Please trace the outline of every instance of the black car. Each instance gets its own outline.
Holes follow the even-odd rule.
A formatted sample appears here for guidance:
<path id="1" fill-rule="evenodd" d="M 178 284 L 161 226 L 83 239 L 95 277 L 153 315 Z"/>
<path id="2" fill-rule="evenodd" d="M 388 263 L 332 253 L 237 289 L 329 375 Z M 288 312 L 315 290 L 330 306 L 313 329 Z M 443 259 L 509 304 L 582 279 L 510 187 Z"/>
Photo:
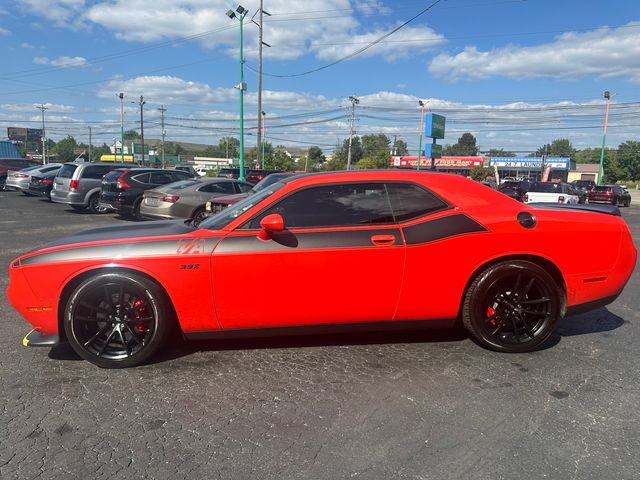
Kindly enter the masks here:
<path id="1" fill-rule="evenodd" d="M 99 201 L 99 206 L 115 212 L 124 217 L 133 217 L 140 220 L 140 208 L 144 191 L 152 189 L 158 186 L 192 178 L 191 174 L 185 171 L 150 168 L 120 168 L 110 172 L 103 177 Z"/>
<path id="2" fill-rule="evenodd" d="M 570 183 L 570 184 L 574 186 L 576 188 L 585 192 L 585 194 L 586 194 L 591 191 L 596 187 L 596 185 L 595 181 L 591 180 L 576 180 Z"/>
<path id="3" fill-rule="evenodd" d="M 498 188 L 500 192 L 514 199 L 522 202 L 524 196 L 528 191 L 531 187 L 531 183 L 527 181 L 522 181 L 510 180 L 502 183 Z"/>
<path id="4" fill-rule="evenodd" d="M 54 179 L 58 172 L 59 168 L 54 170 L 44 173 L 39 176 L 31 176 L 29 185 L 28 189 L 28 193 L 35 196 L 43 196 L 51 200 L 51 191 L 53 187 Z"/>
<path id="5" fill-rule="evenodd" d="M 239 168 L 228 168 L 226 167 L 221 169 L 218 173 L 218 177 L 238 179 L 239 178 L 240 170 Z M 249 169 L 245 167 L 244 171 L 245 173 L 245 177 L 246 177 L 249 171 Z"/>
<path id="6" fill-rule="evenodd" d="M 282 170 L 266 169 L 252 169 L 247 171 L 246 176 L 246 181 L 252 184 L 256 184 L 266 177 L 268 175 L 275 173 L 282 173 Z"/>

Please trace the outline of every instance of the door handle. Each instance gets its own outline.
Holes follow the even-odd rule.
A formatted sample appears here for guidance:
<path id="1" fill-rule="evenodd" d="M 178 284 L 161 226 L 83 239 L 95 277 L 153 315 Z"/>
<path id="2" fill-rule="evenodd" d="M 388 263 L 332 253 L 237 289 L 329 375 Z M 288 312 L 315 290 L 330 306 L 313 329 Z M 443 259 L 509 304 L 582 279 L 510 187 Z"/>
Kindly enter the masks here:
<path id="1" fill-rule="evenodd" d="M 394 244 L 396 239 L 395 235 L 374 235 L 372 236 L 371 237 L 371 241 L 374 245 L 381 246 L 389 246 Z"/>

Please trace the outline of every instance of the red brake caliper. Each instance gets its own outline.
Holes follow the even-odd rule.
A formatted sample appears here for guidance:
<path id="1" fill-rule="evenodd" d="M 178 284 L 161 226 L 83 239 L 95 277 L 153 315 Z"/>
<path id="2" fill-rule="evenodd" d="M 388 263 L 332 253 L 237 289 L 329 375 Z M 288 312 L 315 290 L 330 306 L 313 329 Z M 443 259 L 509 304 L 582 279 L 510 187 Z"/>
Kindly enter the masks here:
<path id="1" fill-rule="evenodd" d="M 490 306 L 487 309 L 487 319 L 496 313 L 495 309 Z M 488 321 L 493 326 L 495 326 L 497 322 L 497 317 L 495 317 Z"/>
<path id="2" fill-rule="evenodd" d="M 133 304 L 132 309 L 134 313 L 134 318 L 142 318 L 143 314 L 146 307 L 145 302 L 141 299 L 136 299 Z M 146 328 L 143 322 L 138 322 L 135 326 L 136 331 L 141 334 L 145 333 L 147 329 Z"/>

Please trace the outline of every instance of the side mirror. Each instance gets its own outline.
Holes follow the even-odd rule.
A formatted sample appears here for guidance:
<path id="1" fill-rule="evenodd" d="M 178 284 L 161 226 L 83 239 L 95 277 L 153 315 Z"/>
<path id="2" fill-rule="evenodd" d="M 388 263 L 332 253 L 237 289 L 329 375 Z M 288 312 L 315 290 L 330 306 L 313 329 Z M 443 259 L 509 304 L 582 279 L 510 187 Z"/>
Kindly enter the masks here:
<path id="1" fill-rule="evenodd" d="M 284 221 L 280 214 L 271 214 L 264 217 L 260 222 L 261 229 L 258 234 L 258 238 L 265 241 L 271 239 L 274 233 L 281 232 L 285 230 Z"/>

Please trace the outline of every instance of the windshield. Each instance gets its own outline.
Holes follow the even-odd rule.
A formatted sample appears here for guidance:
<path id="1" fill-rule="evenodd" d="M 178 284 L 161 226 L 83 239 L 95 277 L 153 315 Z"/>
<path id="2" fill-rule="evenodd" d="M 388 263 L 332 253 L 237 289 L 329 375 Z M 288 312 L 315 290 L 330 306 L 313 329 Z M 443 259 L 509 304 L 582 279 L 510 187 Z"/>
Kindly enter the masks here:
<path id="1" fill-rule="evenodd" d="M 263 179 L 251 188 L 252 193 L 256 193 L 286 177 L 290 176 L 290 174 L 270 174 Z"/>
<path id="2" fill-rule="evenodd" d="M 199 227 L 212 230 L 218 230 L 223 228 L 229 224 L 229 223 L 260 202 L 284 186 L 285 184 L 281 182 L 277 182 L 248 197 L 224 210 L 219 213 L 208 218 L 201 223 Z"/>

